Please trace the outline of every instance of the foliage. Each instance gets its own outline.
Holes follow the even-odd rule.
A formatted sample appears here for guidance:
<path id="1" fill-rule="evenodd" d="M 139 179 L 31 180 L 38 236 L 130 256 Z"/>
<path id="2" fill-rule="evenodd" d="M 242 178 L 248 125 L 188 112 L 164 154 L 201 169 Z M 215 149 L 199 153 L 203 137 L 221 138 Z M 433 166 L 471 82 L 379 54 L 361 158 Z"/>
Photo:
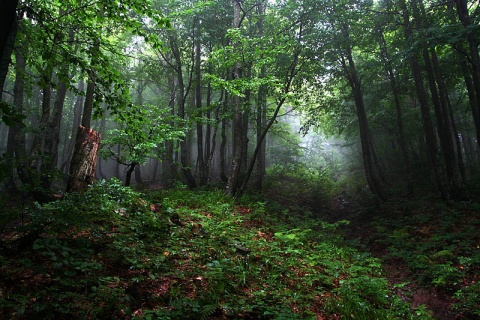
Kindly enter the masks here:
<path id="1" fill-rule="evenodd" d="M 118 180 L 98 182 L 83 194 L 68 194 L 56 202 L 30 209 L 28 225 L 14 231 L 21 239 L 34 234 L 33 241 L 14 252 L 2 252 L 0 287 L 2 292 L 0 303 L 7 315 L 16 319 L 36 318 L 43 319 L 71 316 L 80 318 L 213 319 L 217 317 L 244 318 L 307 319 L 336 314 L 361 316 L 363 311 L 383 319 L 412 318 L 407 305 L 395 296 L 382 276 L 380 261 L 342 244 L 335 230 L 343 223 L 329 224 L 300 216 L 285 220 L 283 213 L 269 210 L 265 202 L 249 203 L 250 207 L 236 204 L 220 190 L 195 192 L 180 189 L 158 191 L 143 195 L 121 186 Z M 6 247 L 13 246 L 16 241 L 10 241 Z"/>
<path id="2" fill-rule="evenodd" d="M 103 148 L 101 152 L 104 158 L 109 157 L 124 165 L 139 164 L 143 164 L 147 159 L 152 157 L 157 158 L 161 157 L 162 152 L 161 148 L 165 142 L 179 140 L 184 136 L 184 130 L 179 119 L 170 115 L 168 109 L 156 107 L 151 105 L 147 106 L 139 106 L 131 105 L 128 109 L 124 110 L 120 113 L 115 114 L 115 120 L 118 124 L 118 128 L 110 130 L 107 134 L 107 138 L 103 141 Z M 115 147 L 120 146 L 120 151 Z"/>
<path id="3" fill-rule="evenodd" d="M 23 115 L 16 112 L 15 108 L 14 108 L 8 104 L 2 101 L 0 101 L 0 114 L 2 122 L 6 124 L 8 126 L 14 126 L 12 125 L 17 124 L 24 125 L 23 121 L 27 117 Z"/>
<path id="4" fill-rule="evenodd" d="M 300 163 L 294 164 L 279 164 L 269 167 L 267 171 L 267 178 L 265 184 L 266 193 L 274 199 L 280 202 L 289 201 L 296 199 L 295 203 L 299 204 L 301 212 L 305 210 L 310 211 L 314 210 L 318 211 L 322 208 L 328 207 L 332 200 L 338 193 L 338 186 L 333 180 L 328 169 L 312 169 Z M 267 190 L 274 190 L 276 191 L 272 194 Z M 285 206 L 292 207 L 288 203 L 284 203 Z"/>
<path id="5" fill-rule="evenodd" d="M 384 258 L 405 263 L 417 280 L 425 285 L 433 286 L 446 293 L 455 299 L 454 307 L 457 311 L 478 313 L 480 305 L 479 289 L 477 285 L 480 259 L 480 252 L 478 246 L 478 226 L 480 219 L 474 205 L 470 208 L 465 205 L 437 203 L 433 205 L 430 199 L 398 203 L 391 203 L 385 206 L 382 211 L 389 210 L 388 220 L 380 215 L 373 222 L 376 232 L 372 240 L 385 246 L 389 254 Z"/>

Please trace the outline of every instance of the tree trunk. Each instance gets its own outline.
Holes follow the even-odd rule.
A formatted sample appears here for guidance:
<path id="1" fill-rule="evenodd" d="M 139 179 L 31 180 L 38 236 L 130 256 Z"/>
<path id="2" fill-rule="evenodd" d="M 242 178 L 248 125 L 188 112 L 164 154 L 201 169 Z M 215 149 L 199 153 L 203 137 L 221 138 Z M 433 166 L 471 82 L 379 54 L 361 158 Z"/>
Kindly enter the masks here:
<path id="1" fill-rule="evenodd" d="M 469 61 L 472 67 L 472 81 L 474 85 L 474 90 L 476 97 L 476 103 L 475 110 L 476 108 L 477 121 L 480 122 L 479 116 L 480 114 L 480 58 L 479 51 L 478 47 L 479 41 L 476 34 L 475 28 L 471 28 L 473 22 L 469 15 L 468 8 L 468 0 L 455 0 L 457 11 L 458 16 L 460 21 L 466 30 L 466 39 L 468 43 L 470 56 L 468 61 Z M 480 133 L 478 130 L 480 127 L 480 123 L 478 123 L 476 127 L 477 128 L 477 142 L 480 146 Z"/>
<path id="2" fill-rule="evenodd" d="M 77 133 L 75 148 L 71 163 L 70 175 L 66 190 L 68 192 L 75 192 L 84 191 L 89 185 L 93 184 L 95 175 L 96 168 L 101 137 L 99 133 L 89 128 L 79 126 Z"/>
<path id="3" fill-rule="evenodd" d="M 166 141 L 165 144 L 165 153 L 163 154 L 162 169 L 162 183 L 166 188 L 170 188 L 173 184 L 176 177 L 176 167 L 174 161 L 174 141 Z M 175 80 L 173 75 L 169 74 L 168 79 L 168 84 L 170 92 L 170 99 L 169 101 L 170 113 L 173 117 L 175 114 L 175 105 L 176 89 Z"/>
<path id="4" fill-rule="evenodd" d="M 219 113 L 217 111 L 219 110 L 218 106 L 215 111 L 215 126 L 213 134 L 214 137 L 212 137 L 211 100 L 212 94 L 212 90 L 210 81 L 207 86 L 206 107 L 207 107 L 206 118 L 207 121 L 205 133 L 205 148 L 204 159 L 206 160 L 205 167 L 207 184 L 211 179 L 211 166 L 213 155 L 210 151 L 215 149 L 215 138 L 217 133 L 218 127 L 218 117 Z"/>
<path id="5" fill-rule="evenodd" d="M 137 184 L 142 185 L 143 183 L 142 175 L 141 171 L 141 167 L 140 167 L 137 162 L 136 169 L 134 171 L 134 175 L 135 181 Z"/>
<path id="6" fill-rule="evenodd" d="M 440 73 L 440 67 L 435 50 L 428 45 L 422 51 L 424 59 L 424 64 L 430 90 L 436 118 L 437 130 L 439 137 L 445 163 L 447 188 L 446 192 L 448 197 L 457 200 L 463 200 L 467 198 L 461 177 L 459 165 L 454 144 L 454 139 L 452 125 L 449 114 L 448 94 L 444 85 L 443 79 Z M 413 3 L 414 9 L 414 13 L 417 29 L 421 31 L 429 27 L 426 23 L 427 19 L 422 0 L 418 0 L 418 8 L 417 3 Z"/>
<path id="7" fill-rule="evenodd" d="M 5 182 L 6 189 L 13 192 L 17 190 L 15 182 L 15 168 L 14 159 L 18 161 L 17 165 L 19 174 L 21 179 L 25 184 L 25 177 L 19 173 L 24 172 L 27 174 L 24 167 L 26 163 L 25 135 L 23 128 L 17 123 L 15 123 L 9 127 L 7 145 L 6 156 L 9 166 L 8 170 L 9 172 L 8 176 Z M 16 76 L 14 86 L 14 99 L 13 103 L 15 107 L 16 112 L 20 114 L 23 112 L 24 90 L 24 86 L 25 82 L 24 78 L 26 65 L 26 58 L 19 48 L 15 54 L 15 58 L 16 62 L 15 67 L 15 74 Z"/>
<path id="8" fill-rule="evenodd" d="M 212 171 L 212 165 L 215 152 L 216 148 L 216 141 L 217 137 L 218 129 L 220 125 L 220 106 L 217 106 L 216 110 L 215 111 L 215 125 L 212 136 L 211 137 L 211 144 L 209 143 L 207 148 L 206 148 L 208 151 L 206 167 L 207 175 L 207 181 L 208 183 L 211 179 Z M 224 91 L 223 90 L 220 98 L 220 102 L 223 98 L 223 95 Z M 207 128 L 207 132 L 209 132 L 210 131 L 208 127 L 212 126 L 209 124 Z M 211 133 L 208 133 L 207 137 L 209 137 Z"/>
<path id="9" fill-rule="evenodd" d="M 227 139 L 226 130 L 227 124 L 227 120 L 224 115 L 222 118 L 221 125 L 221 139 L 219 151 L 220 155 L 219 154 L 220 160 L 220 177 L 223 182 L 227 183 L 228 179 L 227 175 L 225 171 L 226 167 L 226 147 Z M 225 100 L 223 106 L 224 111 L 226 111 L 227 106 L 227 102 L 229 98 L 227 93 L 225 93 Z"/>
<path id="10" fill-rule="evenodd" d="M 443 198 L 448 198 L 448 196 L 442 182 L 438 165 L 437 153 L 438 149 L 434 130 L 430 115 L 427 96 L 425 90 L 421 71 L 417 55 L 412 53 L 409 59 L 414 79 L 417 96 L 420 106 L 422 122 L 424 132 L 427 151 L 432 177 L 432 181 L 435 187 L 441 194 Z M 400 8 L 402 12 L 404 26 L 404 36 L 410 46 L 414 41 L 410 25 L 410 20 L 409 13 L 406 6 L 405 0 L 400 0 Z"/>
<path id="11" fill-rule="evenodd" d="M 177 77 L 178 90 L 177 96 L 178 114 L 181 119 L 186 119 L 185 108 L 185 97 L 186 99 L 185 85 L 183 77 L 182 63 L 179 49 L 176 41 L 173 36 L 170 36 L 169 39 L 172 51 L 175 61 L 175 69 Z M 183 172 L 186 179 L 187 184 L 190 189 L 196 188 L 196 183 L 190 168 L 188 147 L 187 138 L 184 138 L 180 143 L 180 160 Z"/>
<path id="12" fill-rule="evenodd" d="M 56 168 L 58 156 L 58 147 L 60 140 L 60 127 L 67 90 L 67 85 L 65 81 L 61 80 L 58 88 L 54 105 L 54 109 L 52 113 L 52 118 L 47 128 L 45 136 L 43 159 L 41 167 L 41 172 L 42 188 L 50 190 L 54 175 L 53 173 Z"/>
<path id="13" fill-rule="evenodd" d="M 126 172 L 126 176 L 124 185 L 128 187 L 131 183 L 131 176 L 134 171 L 137 164 L 135 161 L 128 166 L 128 168 Z"/>
<path id="14" fill-rule="evenodd" d="M 74 107 L 74 116 L 72 128 L 71 127 L 70 141 L 67 148 L 66 157 L 60 168 L 61 172 L 67 173 L 68 174 L 73 150 L 74 148 L 75 142 L 74 138 L 76 134 L 76 131 L 81 122 L 82 112 L 82 107 L 84 104 L 84 95 L 78 95 Z M 78 91 L 83 92 L 85 88 L 85 83 L 83 79 L 79 79 Z"/>
<path id="15" fill-rule="evenodd" d="M 197 119 L 202 119 L 203 115 L 202 108 L 202 102 L 201 79 L 201 46 L 199 36 L 197 33 L 195 41 L 195 101 L 197 113 Z M 199 172 L 199 182 L 200 186 L 206 185 L 207 181 L 206 167 L 204 158 L 203 133 L 203 127 L 202 120 L 198 120 L 196 125 L 197 141 L 197 160 Z"/>
<path id="16" fill-rule="evenodd" d="M 2 30 L 0 33 L 0 90 L 3 90 L 5 81 L 8 71 L 15 42 L 16 34 L 18 26 L 16 9 L 19 2 L 19 0 L 4 0 L 1 2 L 0 13 L 0 30 Z"/>
<path id="17" fill-rule="evenodd" d="M 352 49 L 349 43 L 350 36 L 349 31 L 349 26 L 346 24 L 342 24 L 342 36 L 345 43 L 344 52 L 345 56 L 341 57 L 341 62 L 344 74 L 350 85 L 355 103 L 359 127 L 363 161 L 365 173 L 368 185 L 374 195 L 377 196 L 380 201 L 386 201 L 386 194 L 382 182 L 384 178 L 380 168 L 377 162 L 375 150 L 369 127 L 368 120 L 365 108 L 361 84 L 353 58 Z"/>
<path id="18" fill-rule="evenodd" d="M 107 179 L 107 177 L 103 171 L 103 165 L 105 161 L 100 157 L 99 156 L 97 165 L 98 167 L 98 176 L 102 179 Z M 106 116 L 103 116 L 100 121 L 99 133 L 100 135 L 104 135 L 105 134 L 106 124 Z"/>
<path id="19" fill-rule="evenodd" d="M 31 160 L 31 164 L 30 166 L 38 169 L 40 165 L 41 161 L 42 147 L 44 142 L 46 131 L 49 121 L 51 110 L 52 89 L 50 84 L 52 73 L 48 71 L 48 74 L 44 80 L 46 82 L 42 89 L 42 113 L 39 124 L 37 132 L 34 137 L 30 152 Z"/>
<path id="20" fill-rule="evenodd" d="M 404 161 L 406 174 L 407 188 L 407 192 L 412 195 L 414 193 L 414 189 L 413 176 L 411 168 L 411 163 L 409 155 L 407 149 L 407 145 L 404 130 L 403 118 L 403 114 L 402 107 L 400 101 L 400 92 L 395 74 L 393 70 L 391 58 L 388 49 L 386 41 L 382 30 L 379 30 L 381 38 L 380 44 L 386 72 L 388 76 L 390 82 L 390 86 L 392 91 L 396 113 L 396 117 L 399 137 L 398 137 L 402 154 Z"/>
<path id="21" fill-rule="evenodd" d="M 285 102 L 287 93 L 289 93 L 297 70 L 298 60 L 299 54 L 300 53 L 296 52 L 289 70 L 288 75 L 287 81 L 283 89 L 284 95 L 277 104 L 276 108 L 272 116 L 269 120 L 265 127 L 262 131 L 261 136 L 257 139 L 257 143 L 255 148 L 253 154 L 252 158 L 246 171 L 245 177 L 239 191 L 240 194 L 244 192 L 246 188 L 254 168 L 260 152 L 263 147 L 266 136 L 269 131 L 271 127 L 275 122 L 279 113 L 281 108 Z"/>
<path id="22" fill-rule="evenodd" d="M 241 108 L 240 96 L 234 94 L 232 103 L 233 113 L 233 149 L 230 170 L 228 181 L 226 186 L 226 190 L 229 195 L 234 196 L 236 193 L 238 186 L 243 150 L 242 151 L 243 142 L 242 137 L 244 128 L 243 127 L 243 114 Z M 240 13 L 241 9 L 239 0 L 233 0 L 234 4 L 234 9 L 233 28 L 240 28 Z M 240 62 L 236 60 L 233 72 L 233 80 L 237 80 L 241 78 L 241 69 Z M 234 43 L 234 50 L 238 47 L 238 43 Z"/>
<path id="23" fill-rule="evenodd" d="M 266 124 L 266 111 L 267 101 L 265 85 L 261 85 L 258 90 L 256 116 L 256 145 L 260 146 L 256 160 L 256 169 L 254 186 L 256 190 L 260 191 L 263 187 L 263 181 L 265 174 L 265 167 L 266 145 L 265 140 L 262 136 L 263 129 Z M 258 11 L 260 18 L 257 24 L 258 32 L 260 38 L 263 37 L 264 31 L 264 16 L 266 9 L 267 2 L 259 3 Z M 260 78 L 266 77 L 266 66 L 262 65 L 260 72 Z"/>
<path id="24" fill-rule="evenodd" d="M 84 104 L 81 125 L 86 128 L 91 128 L 91 122 L 94 103 L 95 105 L 96 76 L 94 71 L 97 66 L 95 55 L 99 51 L 100 45 L 99 39 L 94 42 L 92 50 L 92 56 L 90 64 L 90 71 L 88 71 L 88 78 Z"/>

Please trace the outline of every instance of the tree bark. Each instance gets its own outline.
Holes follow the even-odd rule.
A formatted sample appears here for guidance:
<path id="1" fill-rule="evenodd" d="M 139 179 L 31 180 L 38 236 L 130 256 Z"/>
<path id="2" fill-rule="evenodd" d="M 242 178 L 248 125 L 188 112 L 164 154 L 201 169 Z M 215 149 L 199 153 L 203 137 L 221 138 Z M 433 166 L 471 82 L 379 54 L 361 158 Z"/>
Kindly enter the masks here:
<path id="1" fill-rule="evenodd" d="M 84 95 L 78 95 L 74 107 L 74 116 L 72 128 L 71 127 L 70 141 L 67 148 L 66 155 L 65 159 L 60 168 L 61 172 L 67 173 L 68 174 L 73 150 L 75 145 L 75 141 L 74 138 L 76 134 L 76 131 L 81 122 L 82 112 L 82 107 L 84 104 Z M 78 85 L 78 91 L 83 92 L 85 88 L 85 83 L 83 79 L 80 79 Z M 102 130 L 99 131 L 102 132 Z"/>
<path id="2" fill-rule="evenodd" d="M 231 196 L 235 196 L 238 186 L 241 167 L 241 163 L 243 151 L 243 142 L 242 137 L 244 128 L 243 117 L 240 98 L 238 95 L 234 95 L 232 99 L 233 117 L 233 150 L 229 176 L 225 191 Z M 240 28 L 240 13 L 241 9 L 239 0 L 233 0 L 234 6 L 233 28 Z M 233 72 L 233 80 L 241 79 L 241 69 L 240 62 L 236 60 Z M 234 50 L 238 47 L 238 43 L 234 43 Z"/>
<path id="3" fill-rule="evenodd" d="M 260 191 L 263 187 L 263 180 L 266 173 L 265 167 L 266 147 L 265 139 L 261 136 L 266 123 L 266 111 L 267 101 L 265 85 L 261 85 L 258 90 L 256 114 L 256 145 L 260 146 L 256 160 L 256 169 L 254 186 L 256 190 Z M 263 37 L 264 31 L 264 16 L 266 9 L 267 1 L 262 3 L 259 3 L 258 10 L 260 17 L 257 26 L 260 38 Z M 262 65 L 260 72 L 260 78 L 266 77 L 266 66 Z"/>
<path id="4" fill-rule="evenodd" d="M 226 150 L 227 138 L 226 131 L 227 123 L 227 119 L 223 115 L 221 122 L 221 139 L 219 151 L 220 164 L 220 177 L 223 182 L 227 183 L 228 179 L 227 175 L 225 171 L 226 167 Z M 227 93 L 225 93 L 225 100 L 223 106 L 224 111 L 226 111 L 227 102 L 229 98 Z"/>
<path id="5" fill-rule="evenodd" d="M 42 113 L 37 131 L 34 137 L 32 145 L 30 150 L 31 162 L 31 167 L 39 168 L 41 161 L 42 148 L 45 138 L 46 131 L 49 121 L 51 110 L 52 89 L 50 84 L 52 73 L 51 71 L 47 71 L 48 75 L 45 75 L 45 83 L 42 89 Z"/>
<path id="6" fill-rule="evenodd" d="M 197 33 L 195 41 L 195 102 L 197 113 L 197 118 L 202 119 L 203 116 L 202 105 L 201 74 L 201 45 L 199 37 Z M 206 166 L 205 164 L 203 138 L 203 126 L 202 121 L 198 120 L 196 125 L 197 143 L 197 160 L 199 172 L 199 182 L 200 186 L 206 185 L 207 181 Z"/>
<path id="7" fill-rule="evenodd" d="M 135 170 L 135 168 L 138 164 L 138 162 L 132 162 L 128 167 L 126 171 L 126 176 L 124 185 L 128 187 L 131 183 L 131 178 L 132 174 Z"/>
<path id="8" fill-rule="evenodd" d="M 76 138 L 75 150 L 72 159 L 69 179 L 66 190 L 68 192 L 77 192 L 84 191 L 89 185 L 93 184 L 95 175 L 96 168 L 101 137 L 99 133 L 89 128 L 83 126 L 79 126 Z"/>
<path id="9" fill-rule="evenodd" d="M 468 0 L 455 0 L 457 11 L 458 17 L 460 21 L 467 31 L 466 32 L 466 40 L 468 44 L 470 56 L 469 59 L 472 69 L 472 81 L 474 85 L 474 91 L 476 96 L 475 103 L 476 103 L 474 116 L 477 122 L 476 124 L 477 132 L 477 142 L 480 146 L 480 132 L 478 132 L 480 128 L 480 121 L 479 117 L 480 113 L 480 56 L 478 47 L 479 41 L 476 35 L 476 29 L 471 27 L 473 23 L 468 11 Z"/>
<path id="10" fill-rule="evenodd" d="M 139 164 L 137 162 L 136 169 L 134 171 L 134 175 L 135 181 L 137 184 L 142 185 L 143 183 L 141 168 Z"/>
<path id="11" fill-rule="evenodd" d="M 96 76 L 94 71 L 97 66 L 97 61 L 96 55 L 99 50 L 100 46 L 99 40 L 95 40 L 92 50 L 92 55 L 90 65 L 90 69 L 87 74 L 88 74 L 87 86 L 84 103 L 83 111 L 82 116 L 81 125 L 86 128 L 91 128 L 91 122 L 94 103 L 95 105 Z"/>
<path id="12" fill-rule="evenodd" d="M 428 43 L 428 39 L 426 45 L 422 51 L 425 69 L 432 99 L 436 118 L 437 130 L 445 163 L 447 188 L 446 192 L 448 197 L 457 200 L 464 200 L 467 198 L 461 177 L 460 168 L 456 154 L 454 143 L 453 129 L 449 113 L 448 98 L 448 94 L 444 84 L 443 79 L 440 73 L 440 68 L 437 55 L 434 49 Z M 417 28 L 421 32 L 430 26 L 426 25 L 427 18 L 422 0 L 418 0 L 413 3 L 414 10 L 413 10 Z"/>
<path id="13" fill-rule="evenodd" d="M 11 57 L 13 50 L 15 42 L 18 25 L 17 20 L 17 14 L 16 10 L 19 2 L 19 0 L 2 0 L 0 8 L 0 30 L 2 30 L 0 33 L 0 91 L 3 90 L 5 81 L 11 61 Z"/>
<path id="14" fill-rule="evenodd" d="M 208 152 L 206 165 L 207 177 L 207 182 L 211 181 L 213 159 L 215 154 L 216 146 L 216 141 L 217 137 L 218 129 L 220 125 L 220 106 L 217 106 L 216 110 L 215 111 L 215 124 L 213 132 L 212 136 L 211 134 L 211 144 L 209 143 L 207 148 Z M 207 128 L 208 138 L 210 135 L 209 131 L 208 129 L 211 125 L 209 124 Z M 223 95 L 224 91 L 223 90 L 220 98 L 220 102 L 223 98 Z"/>
<path id="15" fill-rule="evenodd" d="M 28 168 L 27 163 L 27 158 L 25 146 L 25 133 L 22 127 L 18 123 L 14 123 L 13 126 L 9 126 L 7 145 L 6 155 L 9 165 L 8 169 L 9 173 L 7 178 L 5 184 L 7 190 L 13 192 L 17 190 L 15 182 L 15 158 L 18 163 L 16 165 L 18 169 L 17 171 L 22 181 L 26 184 L 28 177 L 24 175 L 28 175 L 26 168 Z M 26 65 L 26 59 L 19 48 L 15 54 L 16 61 L 15 68 L 14 98 L 13 103 L 17 113 L 21 114 L 23 112 L 24 88 L 25 80 L 24 80 Z"/>
<path id="16" fill-rule="evenodd" d="M 432 177 L 432 181 L 435 187 L 441 194 L 443 198 L 448 198 L 448 196 L 442 182 L 438 165 L 437 152 L 438 150 L 437 143 L 429 109 L 427 96 L 425 91 L 423 79 L 417 55 L 412 53 L 409 60 L 414 79 L 417 96 L 420 106 L 422 122 L 424 132 L 427 151 Z M 402 12 L 404 32 L 405 38 L 410 46 L 414 42 L 412 33 L 409 13 L 407 9 L 405 0 L 400 0 L 400 8 Z"/>
<path id="17" fill-rule="evenodd" d="M 342 68 L 345 76 L 349 83 L 355 103 L 359 127 L 363 161 L 366 179 L 370 189 L 375 196 L 377 196 L 380 201 L 385 201 L 387 197 L 382 182 L 384 178 L 377 162 L 375 150 L 369 127 L 367 115 L 366 113 L 361 84 L 353 58 L 352 49 L 348 39 L 350 39 L 349 28 L 348 24 L 342 24 L 342 36 L 345 43 L 344 48 L 344 55 L 341 59 Z"/>
<path id="18" fill-rule="evenodd" d="M 178 89 L 177 98 L 178 114 L 181 119 L 186 119 L 185 106 L 185 102 L 186 94 L 185 85 L 183 77 L 182 63 L 179 49 L 175 39 L 172 34 L 169 39 L 172 51 L 175 61 L 175 68 L 177 79 Z M 182 171 L 186 179 L 187 185 L 190 189 L 196 188 L 196 182 L 190 168 L 188 147 L 187 138 L 185 137 L 180 143 L 180 160 L 182 167 Z"/>
<path id="19" fill-rule="evenodd" d="M 382 30 L 379 30 L 381 38 L 380 44 L 381 48 L 381 51 L 385 66 L 385 69 L 388 76 L 390 82 L 390 86 L 392 91 L 396 113 L 397 126 L 398 130 L 400 147 L 404 161 L 406 174 L 407 190 L 408 194 L 414 194 L 414 189 L 413 176 L 411 168 L 411 161 L 408 152 L 404 129 L 403 118 L 403 114 L 402 107 L 400 101 L 400 92 L 395 74 L 393 70 L 391 58 L 388 50 L 386 41 Z"/>
<path id="20" fill-rule="evenodd" d="M 58 147 L 60 140 L 60 127 L 67 90 L 67 85 L 65 81 L 61 80 L 58 88 L 54 105 L 54 109 L 52 113 L 52 118 L 49 124 L 45 135 L 43 159 L 41 167 L 42 181 L 42 187 L 45 189 L 50 189 L 54 177 L 53 173 L 57 166 L 58 152 Z"/>

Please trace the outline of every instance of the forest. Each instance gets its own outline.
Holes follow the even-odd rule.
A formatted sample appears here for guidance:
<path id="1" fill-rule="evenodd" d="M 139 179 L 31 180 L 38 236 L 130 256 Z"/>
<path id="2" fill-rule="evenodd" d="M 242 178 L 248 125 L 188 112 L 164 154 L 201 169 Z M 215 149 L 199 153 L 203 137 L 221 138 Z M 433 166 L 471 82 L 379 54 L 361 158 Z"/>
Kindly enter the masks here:
<path id="1" fill-rule="evenodd" d="M 480 319 L 480 1 L 470 0 L 0 0 L 0 8 L 0 244 L 0 319 Z"/>

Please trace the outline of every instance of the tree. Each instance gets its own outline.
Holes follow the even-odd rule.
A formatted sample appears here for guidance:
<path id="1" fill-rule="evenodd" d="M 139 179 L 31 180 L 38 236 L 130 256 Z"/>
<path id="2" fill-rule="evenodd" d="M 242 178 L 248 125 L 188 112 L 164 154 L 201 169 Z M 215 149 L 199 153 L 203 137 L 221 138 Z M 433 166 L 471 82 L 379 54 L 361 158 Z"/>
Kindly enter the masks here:
<path id="1" fill-rule="evenodd" d="M 112 159 L 126 167 L 126 174 L 125 185 L 129 187 L 131 180 L 131 176 L 137 166 L 145 163 L 147 159 L 152 157 L 160 159 L 164 151 L 159 149 L 167 141 L 176 141 L 181 140 L 184 136 L 184 131 L 182 128 L 180 119 L 171 118 L 168 108 L 159 108 L 155 106 L 147 105 L 140 106 L 132 105 L 127 109 L 120 113 L 115 114 L 115 120 L 118 124 L 118 128 L 109 131 L 106 139 L 104 140 L 102 150 L 103 157 Z M 175 122 L 176 126 L 170 124 Z"/>
<path id="2" fill-rule="evenodd" d="M 0 29 L 2 32 L 0 35 L 0 89 L 3 91 L 5 80 L 11 60 L 17 29 L 17 7 L 20 0 L 1 0 L 0 5 Z M 5 110 L 2 104 L 2 114 Z"/>

